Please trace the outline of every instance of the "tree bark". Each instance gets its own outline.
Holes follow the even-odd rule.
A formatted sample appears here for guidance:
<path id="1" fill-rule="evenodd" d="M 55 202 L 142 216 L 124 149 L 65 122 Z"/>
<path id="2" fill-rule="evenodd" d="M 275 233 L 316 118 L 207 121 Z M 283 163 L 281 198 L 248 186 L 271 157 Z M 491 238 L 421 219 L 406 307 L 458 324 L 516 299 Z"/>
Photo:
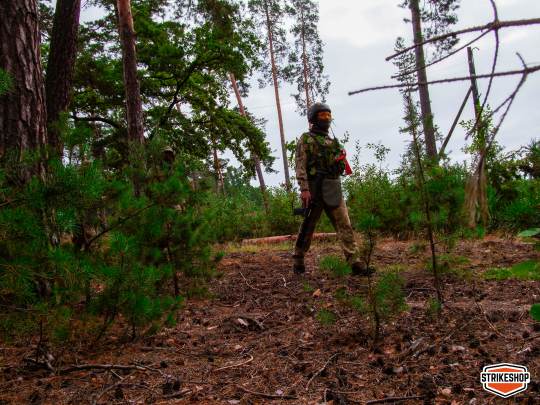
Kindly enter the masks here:
<path id="1" fill-rule="evenodd" d="M 283 123 L 280 103 L 278 83 L 275 62 L 273 47 L 273 42 L 270 19 L 268 9 L 266 9 L 267 24 L 270 49 L 273 79 L 274 84 L 276 101 L 279 123 L 284 167 L 285 179 L 287 188 L 291 187 L 288 165 L 286 150 L 285 145 L 285 140 Z"/>
<path id="2" fill-rule="evenodd" d="M 301 15 L 302 23 L 302 40 L 303 50 L 302 57 L 303 61 L 304 79 L 306 95 L 306 99 L 307 109 L 308 111 L 310 107 L 309 90 L 308 82 L 307 67 L 306 54 L 305 37 L 304 16 L 304 11 L 302 8 L 302 17 Z"/>
<path id="3" fill-rule="evenodd" d="M 142 103 L 140 93 L 140 84 L 137 69 L 137 61 L 135 45 L 135 37 L 133 25 L 133 17 L 131 11 L 130 0 L 117 0 L 120 27 L 124 76 L 124 82 L 126 94 L 126 109 L 128 137 L 129 141 L 141 142 L 144 140 L 143 117 Z"/>
<path id="4" fill-rule="evenodd" d="M 265 208 L 266 213 L 268 213 L 268 208 L 266 196 L 266 187 L 262 171 L 260 160 L 254 152 L 253 159 L 258 177 L 259 179 L 262 197 Z M 243 117 L 247 118 L 243 104 L 236 82 L 235 78 L 232 72 L 230 72 L 230 76 L 233 87 L 241 113 Z"/>
<path id="5" fill-rule="evenodd" d="M 47 129 L 49 145 L 62 153 L 63 146 L 60 140 L 59 131 L 52 128 L 50 124 L 59 120 L 61 112 L 67 110 L 70 104 L 74 70 L 76 57 L 80 10 L 80 0 L 57 0 L 54 17 L 46 76 L 45 86 L 47 105 Z"/>
<path id="6" fill-rule="evenodd" d="M 216 179 L 216 192 L 219 196 L 219 183 L 217 179 L 219 178 L 219 180 L 221 183 L 223 194 L 226 197 L 224 182 L 217 152 L 216 144 L 214 139 L 212 139 L 214 154 L 214 161 L 218 176 Z"/>
<path id="7" fill-rule="evenodd" d="M 45 92 L 43 78 L 41 59 L 39 21 L 36 0 L 1 0 L 0 5 L 0 42 L 2 49 L 2 55 L 0 59 L 0 69 L 4 70 L 12 76 L 13 86 L 5 95 L 0 98 L 0 157 L 4 157 L 10 149 L 20 155 L 24 150 L 41 148 L 47 144 Z"/>
<path id="8" fill-rule="evenodd" d="M 476 75 L 474 60 L 473 55 L 473 51 L 471 47 L 468 47 L 468 56 L 469 70 L 471 78 L 471 85 L 473 97 L 474 108 L 475 118 L 476 118 L 478 112 L 476 107 L 480 106 L 480 99 L 478 89 L 477 81 L 475 77 Z"/>
<path id="9" fill-rule="evenodd" d="M 419 85 L 419 92 L 421 109 L 421 113 L 423 124 L 426 149 L 428 157 L 433 158 L 437 156 L 437 149 L 435 139 L 435 133 L 433 123 L 433 117 L 431 109 L 428 85 Z M 410 0 L 410 7 L 412 15 L 412 20 L 414 39 L 414 44 L 422 43 L 421 15 L 420 13 L 419 0 Z M 425 66 L 425 59 L 423 46 L 419 46 L 415 48 L 415 54 L 418 82 L 427 82 L 427 76 Z"/>

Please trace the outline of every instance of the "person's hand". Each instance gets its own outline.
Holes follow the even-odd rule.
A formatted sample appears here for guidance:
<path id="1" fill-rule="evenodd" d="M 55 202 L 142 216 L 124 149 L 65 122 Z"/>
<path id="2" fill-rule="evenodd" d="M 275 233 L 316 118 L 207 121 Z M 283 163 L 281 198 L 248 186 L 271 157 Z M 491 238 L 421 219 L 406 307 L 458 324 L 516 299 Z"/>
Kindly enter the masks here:
<path id="1" fill-rule="evenodd" d="M 309 202 L 311 198 L 311 194 L 310 194 L 309 190 L 304 190 L 300 192 L 300 197 L 302 201 L 302 204 L 304 208 L 308 208 L 309 206 Z"/>

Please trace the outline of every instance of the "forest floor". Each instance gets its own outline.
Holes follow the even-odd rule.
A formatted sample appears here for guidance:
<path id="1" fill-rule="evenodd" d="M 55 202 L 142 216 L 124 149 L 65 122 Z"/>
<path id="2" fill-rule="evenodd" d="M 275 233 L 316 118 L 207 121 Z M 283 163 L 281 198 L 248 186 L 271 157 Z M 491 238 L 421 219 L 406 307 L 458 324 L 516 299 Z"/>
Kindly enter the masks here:
<path id="1" fill-rule="evenodd" d="M 372 345 L 373 317 L 357 311 L 338 298 L 344 294 L 366 296 L 368 280 L 364 277 L 333 278 L 318 267 L 319 258 L 340 251 L 334 242 L 320 242 L 312 247 L 307 260 L 308 274 L 301 277 L 293 274 L 291 268 L 291 246 L 247 246 L 230 249 L 220 266 L 224 277 L 212 280 L 209 299 L 186 299 L 176 326 L 130 340 L 131 329 L 120 320 L 97 347 L 79 341 L 68 346 L 45 346 L 53 358 L 55 373 L 23 362 L 35 351 L 36 339 L 0 347 L 0 364 L 14 367 L 3 367 L 0 377 L 0 404 L 167 404 L 181 403 L 216 404 L 333 404 L 399 403 L 387 401 L 391 397 L 423 397 L 399 401 L 403 404 L 540 404 L 540 323 L 535 323 L 529 314 L 530 305 L 540 302 L 539 280 L 486 278 L 485 273 L 491 269 L 507 268 L 539 256 L 529 244 L 490 236 L 480 241 L 460 242 L 446 257 L 440 284 L 446 301 L 439 315 L 429 311 L 429 299 L 435 297 L 434 278 L 426 269 L 429 252 L 411 249 L 412 242 L 382 240 L 375 253 L 374 264 L 380 269 L 373 280 L 388 266 L 397 266 L 403 279 L 407 310 L 382 326 L 379 346 Z M 478 377 L 484 365 L 510 363 L 526 366 L 531 374 L 531 383 L 526 391 L 506 400 L 485 391 Z M 90 366 L 111 364 L 129 366 L 110 370 Z M 64 370 L 72 365 L 89 368 L 74 371 Z"/>

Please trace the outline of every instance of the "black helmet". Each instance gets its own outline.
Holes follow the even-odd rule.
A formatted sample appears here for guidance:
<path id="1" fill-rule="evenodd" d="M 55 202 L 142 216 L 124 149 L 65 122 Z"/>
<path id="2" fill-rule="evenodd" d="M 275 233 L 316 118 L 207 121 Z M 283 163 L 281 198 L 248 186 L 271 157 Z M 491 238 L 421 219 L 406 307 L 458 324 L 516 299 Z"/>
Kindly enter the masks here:
<path id="1" fill-rule="evenodd" d="M 308 110 L 307 114 L 308 122 L 313 123 L 314 123 L 314 120 L 319 112 L 324 111 L 332 112 L 331 111 L 330 107 L 325 103 L 319 102 L 311 105 Z"/>

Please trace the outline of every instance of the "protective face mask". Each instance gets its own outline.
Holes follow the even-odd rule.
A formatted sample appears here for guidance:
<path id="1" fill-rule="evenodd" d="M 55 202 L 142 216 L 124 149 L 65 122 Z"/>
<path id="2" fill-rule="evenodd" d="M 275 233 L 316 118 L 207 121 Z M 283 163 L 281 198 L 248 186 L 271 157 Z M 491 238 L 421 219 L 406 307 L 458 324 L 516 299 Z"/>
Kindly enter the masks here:
<path id="1" fill-rule="evenodd" d="M 331 122 L 331 120 L 329 119 L 318 119 L 317 122 L 317 126 L 321 129 L 326 131 L 330 128 Z"/>

